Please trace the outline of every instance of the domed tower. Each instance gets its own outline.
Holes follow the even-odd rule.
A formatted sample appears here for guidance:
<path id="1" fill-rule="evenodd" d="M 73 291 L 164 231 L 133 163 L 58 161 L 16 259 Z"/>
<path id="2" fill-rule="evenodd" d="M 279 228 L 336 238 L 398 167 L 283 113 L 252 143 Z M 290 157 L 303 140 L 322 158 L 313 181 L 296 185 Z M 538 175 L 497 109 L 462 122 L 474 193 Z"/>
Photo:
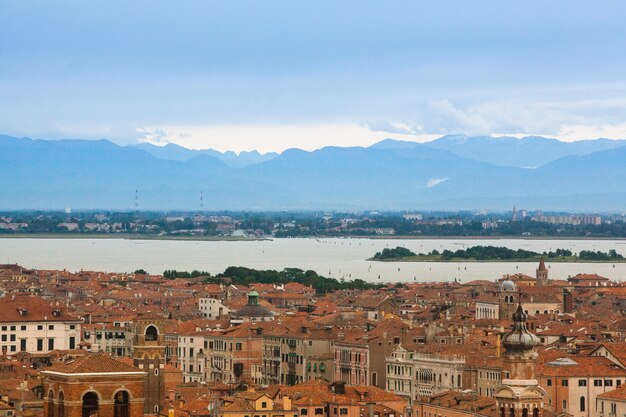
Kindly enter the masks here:
<path id="1" fill-rule="evenodd" d="M 248 304 L 231 314 L 231 324 L 240 324 L 246 322 L 260 322 L 274 320 L 274 314 L 267 308 L 259 304 L 259 293 L 253 290 L 248 295 Z"/>
<path id="2" fill-rule="evenodd" d="M 545 265 L 544 259 L 545 258 L 541 257 L 538 269 L 536 271 L 536 282 L 538 286 L 540 286 L 547 285 L 548 281 L 548 271 Z"/>
<path id="3" fill-rule="evenodd" d="M 534 361 L 538 354 L 533 350 L 537 343 L 537 337 L 528 331 L 526 326 L 527 316 L 524 312 L 520 303 L 518 302 L 517 308 L 512 316 L 513 322 L 513 329 L 502 337 L 502 344 L 506 350 L 504 356 L 505 371 L 508 377 L 502 380 L 502 385 L 497 388 L 494 394 L 499 412 L 500 417 L 542 417 L 547 394 L 544 389 L 539 386 L 534 373 Z"/>
<path id="4" fill-rule="evenodd" d="M 165 364 L 165 348 L 164 337 L 160 323 L 161 318 L 141 318 L 135 322 L 135 334 L 133 342 L 133 359 L 134 365 L 147 373 L 144 388 L 144 411 L 145 415 L 156 415 L 163 410 L 164 397 L 165 393 L 164 374 L 163 372 Z"/>
<path id="5" fill-rule="evenodd" d="M 515 311 L 516 306 L 518 301 L 518 289 L 515 283 L 507 276 L 500 284 L 498 289 L 499 309 L 499 319 L 502 320 L 507 319 L 511 317 Z"/>

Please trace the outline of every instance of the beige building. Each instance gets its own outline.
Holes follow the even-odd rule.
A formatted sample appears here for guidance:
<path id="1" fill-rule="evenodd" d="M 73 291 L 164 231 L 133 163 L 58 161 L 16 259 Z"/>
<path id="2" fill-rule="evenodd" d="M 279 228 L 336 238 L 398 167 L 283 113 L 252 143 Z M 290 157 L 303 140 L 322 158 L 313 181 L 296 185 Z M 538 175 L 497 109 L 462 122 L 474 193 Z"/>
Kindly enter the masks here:
<path id="1" fill-rule="evenodd" d="M 463 374 L 465 366 L 465 357 L 452 355 L 428 354 L 408 351 L 399 345 L 386 360 L 386 389 L 398 395 L 414 400 L 447 391 L 463 389 Z"/>
<path id="2" fill-rule="evenodd" d="M 623 384 L 622 386 L 616 389 L 597 396 L 596 403 L 597 417 L 621 417 L 626 416 L 626 384 Z"/>

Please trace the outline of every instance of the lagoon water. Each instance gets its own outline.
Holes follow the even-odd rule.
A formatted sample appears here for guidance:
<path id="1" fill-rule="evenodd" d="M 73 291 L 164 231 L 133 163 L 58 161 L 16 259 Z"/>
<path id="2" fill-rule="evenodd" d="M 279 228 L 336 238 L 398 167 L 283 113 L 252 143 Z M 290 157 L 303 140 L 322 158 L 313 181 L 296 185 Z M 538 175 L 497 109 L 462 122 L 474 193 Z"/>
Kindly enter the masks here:
<path id="1" fill-rule="evenodd" d="M 288 267 L 311 269 L 324 276 L 349 279 L 360 278 L 371 282 L 400 281 L 405 282 L 458 280 L 465 282 L 476 279 L 494 280 L 505 274 L 523 273 L 535 276 L 536 263 L 514 262 L 476 262 L 454 263 L 430 262 L 371 262 L 365 260 L 386 247 L 404 246 L 417 253 L 426 253 L 432 250 L 455 250 L 477 245 L 505 246 L 514 249 L 520 248 L 540 252 L 563 248 L 578 252 L 582 250 L 600 250 L 605 252 L 613 248 L 626 257 L 626 240 L 558 240 L 514 239 L 404 239 L 324 238 L 278 239 L 259 241 L 192 241 L 113 239 L 54 239 L 2 238 L 0 242 L 0 263 L 17 263 L 29 268 L 106 271 L 113 272 L 130 272 L 140 268 L 155 274 L 171 269 L 190 271 L 194 269 L 203 270 L 215 274 L 223 271 L 227 266 L 244 266 L 259 269 L 281 269 Z M 551 278 L 562 279 L 578 273 L 595 273 L 621 282 L 626 277 L 626 263 L 548 263 Z"/>

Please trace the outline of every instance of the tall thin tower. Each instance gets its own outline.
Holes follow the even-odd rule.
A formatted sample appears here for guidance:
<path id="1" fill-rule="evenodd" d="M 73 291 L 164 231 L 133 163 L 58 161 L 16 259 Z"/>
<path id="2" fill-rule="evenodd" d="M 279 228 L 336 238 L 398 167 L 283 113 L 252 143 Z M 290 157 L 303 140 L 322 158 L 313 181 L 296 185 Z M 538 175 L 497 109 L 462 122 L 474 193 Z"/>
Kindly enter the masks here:
<path id="1" fill-rule="evenodd" d="M 203 190 L 201 190 L 200 193 L 200 214 L 203 214 Z"/>

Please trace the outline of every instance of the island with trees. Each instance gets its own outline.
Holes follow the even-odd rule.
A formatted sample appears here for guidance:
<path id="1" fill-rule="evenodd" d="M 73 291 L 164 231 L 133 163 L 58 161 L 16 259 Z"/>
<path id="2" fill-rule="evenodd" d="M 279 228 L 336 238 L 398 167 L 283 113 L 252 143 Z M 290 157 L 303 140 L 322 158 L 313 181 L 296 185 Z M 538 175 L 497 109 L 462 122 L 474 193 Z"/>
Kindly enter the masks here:
<path id="1" fill-rule="evenodd" d="M 318 275 L 315 271 L 309 270 L 305 271 L 297 268 L 286 268 L 280 271 L 272 270 L 257 270 L 251 268 L 230 266 L 224 272 L 213 276 L 209 272 L 195 270 L 191 272 L 184 271 L 168 270 L 164 271 L 163 276 L 167 279 L 172 279 L 181 278 L 186 279 L 197 278 L 206 283 L 227 283 L 237 285 L 248 285 L 254 283 L 277 284 L 284 284 L 292 282 L 310 286 L 315 289 L 318 294 L 322 294 L 339 290 L 354 289 L 360 290 L 377 289 L 383 287 L 383 284 L 371 283 L 358 278 L 349 280 L 331 278 Z"/>
<path id="2" fill-rule="evenodd" d="M 515 261 L 530 262 L 535 262 L 545 258 L 553 262 L 626 262 L 625 258 L 612 249 L 607 252 L 587 250 L 582 250 L 577 254 L 567 249 L 557 249 L 553 251 L 540 253 L 521 249 L 512 249 L 504 247 L 488 246 L 475 246 L 465 249 L 460 249 L 453 251 L 446 249 L 442 251 L 434 250 L 426 254 L 422 253 L 416 254 L 405 247 L 387 248 L 367 260 L 374 261 L 428 262 L 494 261 L 501 262 Z"/>

